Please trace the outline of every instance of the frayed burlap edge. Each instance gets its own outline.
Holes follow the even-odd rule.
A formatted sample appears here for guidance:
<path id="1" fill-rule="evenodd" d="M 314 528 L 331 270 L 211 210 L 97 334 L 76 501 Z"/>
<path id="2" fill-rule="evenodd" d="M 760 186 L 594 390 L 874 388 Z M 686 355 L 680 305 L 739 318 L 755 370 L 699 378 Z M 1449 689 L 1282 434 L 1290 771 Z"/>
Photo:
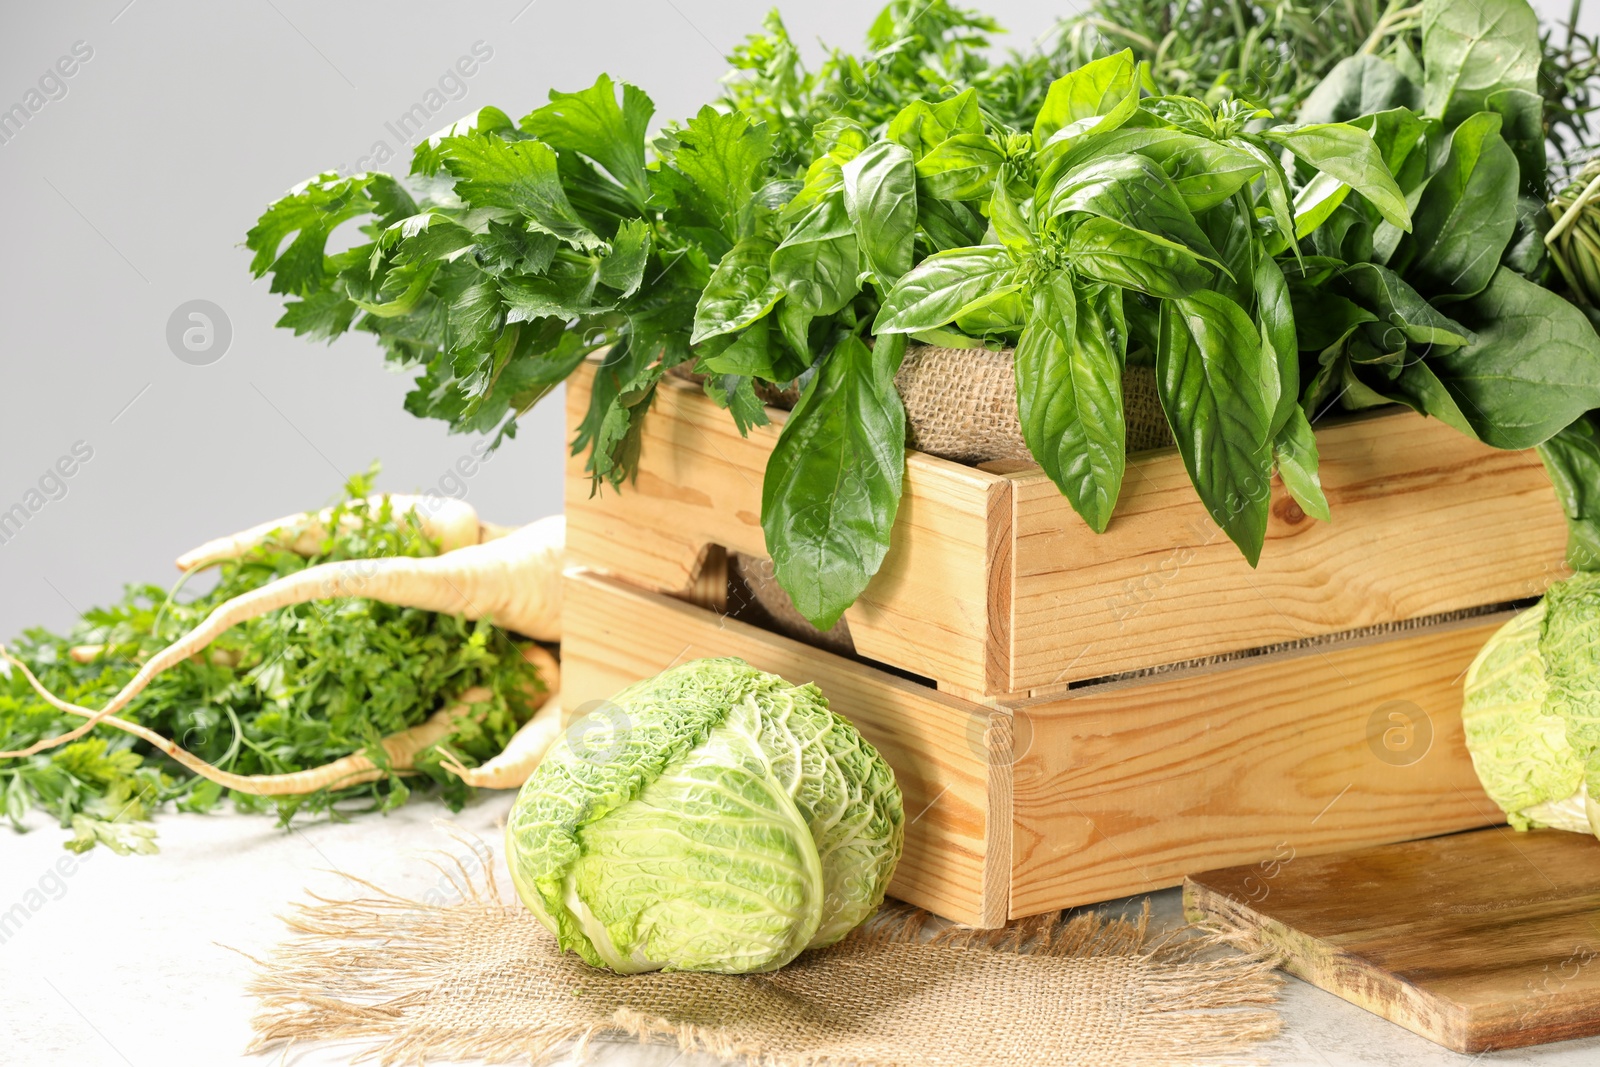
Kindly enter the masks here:
<path id="1" fill-rule="evenodd" d="M 545 1063 L 563 1055 L 582 1062 L 596 1040 L 622 1038 L 677 1047 L 759 1067 L 908 1067 L 920 1057 L 773 1049 L 769 1034 L 737 1032 L 728 1026 L 675 1020 L 663 1013 L 595 1004 L 590 985 L 630 981 L 573 966 L 572 987 L 536 1006 L 545 1021 L 530 1025 L 528 1002 L 516 1002 L 522 1020 L 513 1025 L 439 1025 L 420 1018 L 445 990 L 460 990 L 467 946 L 490 930 L 527 938 L 548 937 L 519 905 L 507 902 L 493 880 L 474 879 L 454 860 L 457 871 L 447 872 L 460 902 L 440 905 L 418 903 L 346 874 L 358 897 L 336 898 L 312 894 L 283 919 L 293 936 L 263 960 L 250 957 L 258 969 L 248 989 L 260 1001 L 252 1053 L 332 1041 L 355 1046 L 352 1062 L 387 1064 L 466 1060 Z M 1270 958 L 1232 951 L 1228 936 L 1187 929 L 1151 936 L 1148 904 L 1141 916 L 1112 918 L 1092 911 L 1047 914 L 991 931 L 952 926 L 921 910 L 891 902 L 867 925 L 836 947 L 806 954 L 793 968 L 810 972 L 810 981 L 832 981 L 827 969 L 835 959 L 854 965 L 848 975 L 857 980 L 863 965 L 883 964 L 885 980 L 900 979 L 927 957 L 946 976 L 982 955 L 1013 954 L 1021 967 L 1032 957 L 1082 961 L 1085 968 L 1112 966 L 1137 994 L 1123 1033 L 1102 1052 L 1069 1062 L 1179 1065 L 1259 1063 L 1248 1051 L 1281 1029 L 1273 1005 L 1280 981 Z M 1017 981 L 1004 992 L 1008 1014 L 1014 1001 L 1018 1028 L 1067 1006 L 1030 1002 L 1033 982 Z M 711 974 L 652 975 L 654 982 L 677 982 L 692 996 L 696 985 L 752 981 Z M 970 1012 L 974 996 L 996 997 L 992 984 L 968 990 L 952 986 L 949 1012 Z M 1057 1050 L 1040 1047 L 1038 1062 L 1064 1063 Z"/>

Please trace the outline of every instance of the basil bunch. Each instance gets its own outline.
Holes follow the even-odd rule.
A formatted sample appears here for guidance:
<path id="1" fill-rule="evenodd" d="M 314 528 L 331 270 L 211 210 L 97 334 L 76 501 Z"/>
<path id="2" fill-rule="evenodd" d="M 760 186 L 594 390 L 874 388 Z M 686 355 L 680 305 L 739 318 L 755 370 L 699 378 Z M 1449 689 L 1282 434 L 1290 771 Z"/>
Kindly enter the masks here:
<path id="1" fill-rule="evenodd" d="M 1327 219 L 1327 211 L 1296 207 L 1284 151 L 1341 190 L 1356 189 L 1399 228 L 1410 224 L 1406 202 L 1367 132 L 1338 122 L 1255 130 L 1268 113 L 1229 101 L 1216 110 L 1182 96 L 1140 100 L 1137 64 L 1124 52 L 1086 65 L 1052 84 L 1029 131 L 1019 131 L 985 114 L 973 89 L 936 103 L 916 100 L 893 118 L 878 138 L 848 120 L 835 120 L 800 192 L 774 220 L 776 231 L 745 242 L 719 265 L 697 307 L 695 343 L 727 338 L 725 350 L 701 358 L 696 368 L 742 383 L 741 375 L 777 382 L 792 369 L 769 358 L 789 338 L 789 352 L 816 351 L 822 356 L 769 464 L 762 520 L 778 578 L 813 624 L 830 626 L 863 589 L 886 552 L 901 486 L 904 415 L 892 383 L 906 337 L 948 345 L 1015 345 L 1019 421 L 1032 454 L 1094 530 L 1107 528 L 1124 476 L 1126 435 L 1121 380 L 1128 359 L 1154 360 L 1162 402 L 1192 480 L 1211 514 L 1253 564 L 1263 545 L 1274 463 L 1306 512 L 1326 518 L 1310 424 L 1300 406 L 1299 348 L 1286 279 L 1278 261 Z M 810 323 L 829 316 L 843 338 L 811 337 Z"/>

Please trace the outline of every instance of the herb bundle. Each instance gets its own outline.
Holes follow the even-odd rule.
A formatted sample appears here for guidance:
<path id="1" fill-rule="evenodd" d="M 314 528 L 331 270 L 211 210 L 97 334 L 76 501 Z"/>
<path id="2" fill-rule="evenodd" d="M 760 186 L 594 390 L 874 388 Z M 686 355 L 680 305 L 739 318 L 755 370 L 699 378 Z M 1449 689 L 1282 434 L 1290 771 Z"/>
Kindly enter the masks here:
<path id="1" fill-rule="evenodd" d="M 1015 348 L 1020 423 L 1032 454 L 1094 530 L 1109 524 L 1123 479 L 1125 438 L 1119 379 L 1128 363 L 1154 364 L 1162 404 L 1193 482 L 1208 511 L 1253 564 L 1261 549 L 1274 470 L 1308 513 L 1326 518 L 1310 421 L 1326 407 L 1403 402 L 1501 448 L 1539 445 L 1600 401 L 1600 341 L 1579 313 L 1546 288 L 1537 197 L 1545 185 L 1538 22 L 1524 0 L 1424 1 L 1419 8 L 1355 9 L 1330 45 L 1274 82 L 1181 80 L 1207 98 L 1170 93 L 1130 49 L 1098 57 L 1046 81 L 1056 59 L 1034 52 L 991 65 L 981 56 L 993 23 L 945 4 L 892 3 L 872 25 L 867 55 L 834 53 L 808 72 L 777 16 L 736 52 L 725 99 L 646 142 L 654 107 L 642 90 L 603 77 L 520 118 L 486 107 L 417 147 L 409 185 L 386 175 L 321 176 L 272 205 L 249 237 L 253 269 L 293 298 L 281 324 L 326 339 L 353 327 L 375 333 L 393 360 L 420 372 L 408 410 L 498 435 L 591 352 L 606 351 L 577 441 L 597 482 L 621 486 L 634 466 L 641 419 L 668 370 L 691 367 L 743 429 L 766 421 L 758 386 L 803 385 L 765 474 L 762 522 L 779 581 L 810 622 L 826 630 L 859 595 L 885 555 L 902 488 L 905 417 L 893 379 L 908 342 Z M 360 216 L 366 242 L 332 255 L 325 248 L 334 226 Z M 1307 101 L 1297 123 L 1247 99 L 1258 88 L 1273 102 Z M 1275 42 L 1322 29 L 1277 18 Z"/>
<path id="2" fill-rule="evenodd" d="M 498 754 L 530 711 L 526 693 L 533 671 L 504 634 L 485 622 L 355 599 L 287 608 L 232 629 L 207 651 L 158 676 L 121 716 L 151 728 L 222 768 L 243 775 L 288 773 L 322 765 L 360 751 L 389 773 L 373 783 L 276 798 L 233 795 L 239 810 L 276 810 L 284 822 L 301 812 L 340 816 L 352 810 L 388 810 L 405 802 L 413 787 L 390 766 L 380 740 L 422 721 L 473 685 L 493 692 L 488 704 L 457 720 L 445 742 L 422 753 L 410 770 L 458 808 L 471 790 L 439 764 L 451 756 L 471 766 Z M 223 564 L 215 588 L 186 602 L 155 586 L 131 586 L 120 603 L 93 610 L 66 636 L 32 629 L 10 649 L 47 687 L 73 703 L 98 707 L 119 691 L 146 658 L 164 648 L 228 598 L 324 561 L 434 555 L 438 548 L 388 503 L 368 504 L 371 474 L 351 480 L 348 500 L 332 509 L 328 528 L 335 531 L 311 558 L 265 545 Z M 67 847 L 82 851 L 101 843 L 119 852 L 155 850 L 149 814 L 170 802 L 184 811 L 210 811 L 222 800 L 223 788 L 186 770 L 127 734 L 103 729 L 70 744 L 28 757 L 0 760 L 0 783 L 8 818 L 20 829 L 29 809 L 40 808 L 74 831 Z M 17 751 L 78 724 L 38 698 L 19 671 L 10 668 L 0 682 L 0 749 Z"/>

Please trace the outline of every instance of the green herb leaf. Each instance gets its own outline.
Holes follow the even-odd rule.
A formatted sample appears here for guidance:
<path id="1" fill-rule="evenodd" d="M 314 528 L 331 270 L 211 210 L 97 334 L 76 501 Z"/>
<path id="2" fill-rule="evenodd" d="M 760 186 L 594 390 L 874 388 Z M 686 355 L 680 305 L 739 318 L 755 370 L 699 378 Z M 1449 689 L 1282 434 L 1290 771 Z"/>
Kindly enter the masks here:
<path id="1" fill-rule="evenodd" d="M 1263 546 L 1270 498 L 1272 410 L 1257 384 L 1272 371 L 1264 365 L 1256 326 L 1235 303 L 1204 289 L 1193 295 L 1162 303 L 1156 361 L 1159 394 L 1184 463 L 1208 512 L 1254 567 Z"/>
<path id="2" fill-rule="evenodd" d="M 1086 277 L 1163 298 L 1175 298 L 1187 295 L 1207 285 L 1213 273 L 1185 246 L 1106 217 L 1094 217 L 1086 220 L 1075 229 L 1067 244 L 1068 256 L 1075 269 Z"/>
<path id="3" fill-rule="evenodd" d="M 885 287 L 893 284 L 912 267 L 917 219 L 916 170 L 909 150 L 893 141 L 878 141 L 842 167 L 845 209 L 854 227 L 863 259 Z"/>
<path id="4" fill-rule="evenodd" d="M 1445 0 L 1424 0 L 1422 7 L 1422 59 L 1425 72 L 1423 105 L 1428 114 L 1444 119 L 1447 127 L 1454 127 L 1469 116 L 1486 109 L 1489 95 L 1504 88 L 1536 92 L 1542 55 L 1537 14 L 1525 0 L 1478 0 L 1472 4 Z"/>
<path id="5" fill-rule="evenodd" d="M 691 343 L 696 344 L 717 335 L 742 330 L 771 311 L 784 292 L 771 276 L 769 266 L 776 246 L 768 238 L 750 237 L 739 242 L 719 262 L 697 304 Z"/>
<path id="6" fill-rule="evenodd" d="M 620 184 L 635 208 L 642 211 L 651 194 L 645 159 L 645 136 L 655 107 L 647 94 L 633 85 L 622 83 L 622 105 L 617 103 L 616 88 L 608 75 L 602 73 L 591 88 L 574 93 L 550 91 L 550 103 L 521 118 L 520 127 L 557 150 L 580 152 L 601 166 Z"/>
<path id="7" fill-rule="evenodd" d="M 1321 521 L 1329 521 L 1332 515 L 1318 475 L 1319 457 L 1313 430 L 1302 409 L 1294 404 L 1274 440 L 1273 453 L 1279 474 L 1287 491 L 1305 513 Z"/>
<path id="8" fill-rule="evenodd" d="M 574 247 L 588 252 L 600 249 L 604 243 L 577 215 L 568 200 L 558 174 L 556 152 L 548 146 L 535 141 L 506 142 L 500 139 L 471 136 L 445 139 L 441 144 L 446 167 L 456 179 L 456 194 L 473 206 L 510 208 L 523 214 L 530 225 Z"/>
<path id="9" fill-rule="evenodd" d="M 1411 230 L 1411 218 L 1405 197 L 1387 167 L 1377 145 L 1368 133 L 1356 127 L 1340 123 L 1324 123 L 1282 127 L 1264 131 L 1262 136 L 1271 142 L 1282 145 L 1305 163 L 1351 187 L 1369 200 L 1384 219 L 1402 230 Z"/>
<path id="10" fill-rule="evenodd" d="M 1056 272 L 1036 287 L 1032 295 L 1032 313 L 1016 347 L 1016 379 L 1020 425 L 1031 453 L 1092 529 L 1102 533 L 1111 519 L 1124 474 L 1126 438 L 1121 386 L 1121 359 L 1110 345 L 1108 328 L 1092 302 L 1079 299 L 1067 272 Z"/>
<path id="11" fill-rule="evenodd" d="M 875 335 L 900 334 L 931 329 L 951 322 L 967 310 L 993 298 L 998 290 L 1015 291 L 1021 284 L 1013 279 L 1017 266 L 1002 246 L 976 246 L 936 253 L 927 257 L 900 280 L 885 297 L 873 326 Z"/>
<path id="12" fill-rule="evenodd" d="M 818 629 L 829 630 L 863 591 L 886 556 L 901 494 L 904 464 L 904 411 L 891 380 L 905 345 L 902 337 L 880 337 L 872 350 L 855 337 L 845 337 L 824 358 L 788 420 L 769 459 L 763 486 L 762 524 L 778 580 L 803 615 Z"/>

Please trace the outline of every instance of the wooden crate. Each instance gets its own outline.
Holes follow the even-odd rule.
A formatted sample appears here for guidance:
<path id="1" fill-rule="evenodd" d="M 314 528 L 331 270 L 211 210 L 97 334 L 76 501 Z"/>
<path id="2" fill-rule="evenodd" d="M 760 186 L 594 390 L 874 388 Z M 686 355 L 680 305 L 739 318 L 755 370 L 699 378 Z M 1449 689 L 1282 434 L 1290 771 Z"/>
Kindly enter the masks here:
<path id="1" fill-rule="evenodd" d="M 563 608 L 563 705 L 571 714 L 673 664 L 701 656 L 734 655 L 795 681 L 815 681 L 836 710 L 853 721 L 894 767 L 905 798 L 908 842 L 891 894 L 953 919 L 993 928 L 1012 918 L 1177 884 L 1187 872 L 1270 859 L 1289 850 L 1301 857 L 1498 823 L 1501 814 L 1478 786 L 1460 734 L 1460 676 L 1504 614 L 1417 629 L 1381 640 L 1347 641 L 1112 683 L 1090 684 L 1051 696 L 977 703 L 604 575 L 571 571 Z"/>
<path id="2" fill-rule="evenodd" d="M 1421 415 L 1385 413 L 1319 428 L 1322 479 L 1335 517 L 1329 524 L 1310 520 L 1276 484 L 1261 566 L 1251 569 L 1201 506 L 1174 448 L 1131 456 L 1116 516 L 1106 534 L 1094 535 L 1037 468 L 993 472 L 908 452 L 904 497 L 884 566 L 846 616 L 859 655 L 935 681 L 946 692 L 978 699 L 1046 697 L 1080 680 L 1536 596 L 1560 574 L 1566 535 L 1562 516 L 1536 454 L 1494 450 Z M 667 379 L 646 422 L 637 483 L 595 498 L 579 457 L 569 465 L 566 498 L 570 561 L 661 592 L 686 593 L 716 548 L 765 556 L 760 510 L 762 475 L 785 413 L 771 410 L 773 424 L 740 437 L 731 418 L 689 383 Z M 588 402 L 592 371 L 583 369 L 568 382 L 569 424 L 575 427 Z"/>

